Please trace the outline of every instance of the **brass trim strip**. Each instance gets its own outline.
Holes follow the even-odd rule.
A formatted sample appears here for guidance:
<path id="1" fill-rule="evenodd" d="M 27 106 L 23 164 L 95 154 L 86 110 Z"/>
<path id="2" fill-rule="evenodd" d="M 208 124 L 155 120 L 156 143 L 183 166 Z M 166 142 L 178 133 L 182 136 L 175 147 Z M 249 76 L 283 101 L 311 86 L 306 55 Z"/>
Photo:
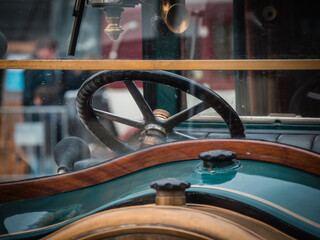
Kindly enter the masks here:
<path id="1" fill-rule="evenodd" d="M 320 59 L 307 59 L 299 60 L 295 59 L 285 60 L 276 59 L 274 60 L 0 60 L 0 69 L 51 69 L 74 70 L 80 70 L 84 69 L 89 70 L 167 70 L 320 70 Z"/>
<path id="2" fill-rule="evenodd" d="M 221 187 L 208 186 L 196 185 L 191 185 L 191 188 L 207 188 L 212 189 L 225 191 L 233 193 L 247 197 L 263 203 L 279 210 L 283 212 L 287 213 L 287 214 L 299 219 L 300 220 L 305 222 L 318 228 L 320 228 L 320 224 L 313 221 L 300 215 L 293 212 L 285 208 L 274 203 L 259 197 L 250 194 L 235 190 Z"/>

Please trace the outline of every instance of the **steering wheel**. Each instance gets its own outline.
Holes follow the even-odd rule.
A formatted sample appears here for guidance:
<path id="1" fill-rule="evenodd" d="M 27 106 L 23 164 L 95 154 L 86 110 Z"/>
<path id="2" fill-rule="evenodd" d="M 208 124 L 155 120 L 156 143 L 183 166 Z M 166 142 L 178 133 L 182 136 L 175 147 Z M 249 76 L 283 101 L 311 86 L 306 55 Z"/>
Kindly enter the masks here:
<path id="1" fill-rule="evenodd" d="M 314 106 L 318 105 L 320 98 L 319 99 L 320 94 L 312 91 L 313 90 L 317 88 L 319 89 L 320 87 L 319 81 L 320 75 L 320 73 L 313 74 L 306 82 L 295 91 L 291 99 L 289 107 L 289 112 L 290 112 L 301 115 L 307 117 L 318 117 L 320 112 L 316 110 Z M 309 99 L 309 104 L 311 99 L 313 102 L 309 105 L 304 102 L 307 99 Z"/>
<path id="2" fill-rule="evenodd" d="M 118 153 L 127 153 L 135 149 L 115 136 L 100 123 L 99 117 L 101 117 L 133 127 L 137 128 L 142 130 L 145 138 L 149 138 L 164 139 L 169 136 L 185 137 L 190 139 L 194 138 L 178 132 L 174 130 L 174 127 L 195 115 L 211 107 L 220 115 L 227 125 L 232 138 L 245 138 L 244 127 L 238 115 L 228 103 L 216 93 L 200 84 L 182 76 L 168 72 L 162 71 L 116 71 L 102 71 L 92 76 L 84 82 L 77 94 L 77 109 L 82 122 L 94 136 L 98 138 L 102 143 L 112 150 Z M 141 81 L 166 85 L 187 93 L 192 95 L 202 101 L 194 106 L 181 111 L 171 116 L 163 111 L 155 110 L 154 113 L 137 87 L 134 81 Z M 97 109 L 93 107 L 92 100 L 94 93 L 104 86 L 108 84 L 122 81 L 134 99 L 144 119 L 140 121 L 131 119 L 108 112 Z"/>

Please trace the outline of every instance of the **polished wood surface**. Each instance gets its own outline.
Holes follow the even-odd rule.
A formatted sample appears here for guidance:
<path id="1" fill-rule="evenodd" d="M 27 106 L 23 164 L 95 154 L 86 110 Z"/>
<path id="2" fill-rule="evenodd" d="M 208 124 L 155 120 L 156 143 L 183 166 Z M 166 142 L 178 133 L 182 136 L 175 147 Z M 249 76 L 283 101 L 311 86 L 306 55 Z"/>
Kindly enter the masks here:
<path id="1" fill-rule="evenodd" d="M 287 60 L 276 59 L 272 60 L 259 60 L 256 59 L 252 60 L 195 60 L 197 61 L 189 60 L 0 60 L 0 69 L 53 69 L 76 70 L 320 70 L 320 59 Z"/>
<path id="2" fill-rule="evenodd" d="M 320 175 L 320 155 L 308 151 L 274 143 L 249 140 L 191 140 L 193 141 L 178 142 L 156 146 L 144 149 L 96 166 L 84 170 L 71 173 L 17 182 L 7 183 L 0 184 L 0 202 L 5 202 L 33 198 L 61 193 L 91 186 L 147 168 L 166 163 L 198 159 L 199 153 L 211 150 L 217 149 L 233 151 L 237 153 L 237 159 L 252 160 L 268 162 L 283 165 L 305 171 L 316 175 Z"/>
<path id="3" fill-rule="evenodd" d="M 292 240 L 293 238 L 264 223 L 232 211 L 204 205 L 192 204 L 194 205 L 174 206 L 162 206 L 148 205 L 122 208 L 106 211 L 92 215 L 70 224 L 43 238 L 47 240 L 60 239 L 107 239 L 111 238 L 128 239 L 217 239 L 265 239 Z"/>
<path id="4" fill-rule="evenodd" d="M 166 163 L 198 159 L 199 153 L 216 149 L 227 150 L 232 151 L 237 153 L 237 159 L 242 159 L 268 162 L 283 165 L 305 171 L 316 175 L 320 175 L 320 155 L 308 151 L 274 143 L 249 140 L 215 140 L 196 140 L 166 144 L 147 148 L 90 168 L 84 170 L 71 173 L 15 182 L 0 184 L 0 202 L 6 202 L 51 195 L 70 191 L 91 186 L 147 168 Z"/>

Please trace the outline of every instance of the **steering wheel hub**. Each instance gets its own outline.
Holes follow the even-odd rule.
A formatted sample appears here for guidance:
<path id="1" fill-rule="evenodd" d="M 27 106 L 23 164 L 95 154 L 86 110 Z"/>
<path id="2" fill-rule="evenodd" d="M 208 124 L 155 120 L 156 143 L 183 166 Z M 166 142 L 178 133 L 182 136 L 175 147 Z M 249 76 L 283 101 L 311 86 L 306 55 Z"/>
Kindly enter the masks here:
<path id="1" fill-rule="evenodd" d="M 145 130 L 141 132 L 140 138 L 141 146 L 143 147 L 164 143 L 166 139 L 166 129 L 157 124 L 148 124 L 147 126 L 146 124 Z"/>

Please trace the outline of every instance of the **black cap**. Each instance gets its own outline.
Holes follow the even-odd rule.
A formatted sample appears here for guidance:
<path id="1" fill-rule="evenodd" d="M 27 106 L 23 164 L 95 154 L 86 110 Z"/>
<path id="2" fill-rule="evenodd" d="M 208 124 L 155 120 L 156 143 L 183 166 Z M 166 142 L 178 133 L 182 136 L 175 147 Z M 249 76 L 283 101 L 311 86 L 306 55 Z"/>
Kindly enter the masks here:
<path id="1" fill-rule="evenodd" d="M 174 178 L 167 178 L 165 179 L 158 180 L 150 184 L 151 188 L 152 188 L 156 190 L 184 190 L 190 187 L 190 183 L 189 182 Z"/>

